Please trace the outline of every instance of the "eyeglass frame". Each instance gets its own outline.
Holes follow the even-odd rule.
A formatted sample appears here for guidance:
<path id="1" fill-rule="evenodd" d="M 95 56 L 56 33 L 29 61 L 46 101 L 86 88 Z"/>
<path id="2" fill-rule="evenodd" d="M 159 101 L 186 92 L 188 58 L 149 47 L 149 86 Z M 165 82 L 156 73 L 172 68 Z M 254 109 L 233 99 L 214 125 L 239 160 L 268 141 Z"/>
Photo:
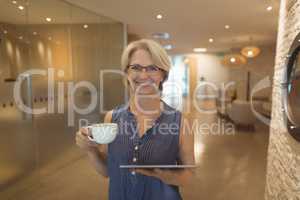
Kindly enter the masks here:
<path id="1" fill-rule="evenodd" d="M 155 65 L 150 65 L 156 67 L 160 70 L 156 72 L 162 71 L 163 73 L 164 71 L 164 77 L 162 82 L 160 82 L 159 86 L 159 90 L 162 91 L 163 87 L 163 82 L 165 82 L 168 78 L 169 72 L 163 69 L 162 69 Z M 138 65 L 142 67 L 143 68 L 144 68 L 151 66 L 149 65 L 150 66 L 142 66 L 138 64 L 130 64 L 132 65 L 127 65 L 127 68 L 126 66 L 125 72 L 126 72 L 128 71 L 130 66 L 134 65 Z M 142 71 L 138 72 L 136 73 L 141 73 Z M 148 73 L 147 70 L 146 73 Z M 128 83 L 128 80 L 127 81 Z"/>
<path id="2" fill-rule="evenodd" d="M 132 65 L 128 65 L 126 69 L 126 71 L 130 70 L 134 70 L 132 72 L 137 74 L 143 72 L 143 69 L 145 69 L 145 72 L 149 74 L 153 74 L 153 75 L 159 72 L 160 71 L 167 73 L 166 72 L 166 71 L 162 69 L 155 65 L 141 66 L 143 65 L 137 64 L 130 64 Z M 151 71 L 147 70 L 150 68 L 148 67 L 153 67 L 157 69 L 157 71 Z M 131 68 L 132 66 L 137 67 L 141 70 L 139 70 L 133 69 Z"/>

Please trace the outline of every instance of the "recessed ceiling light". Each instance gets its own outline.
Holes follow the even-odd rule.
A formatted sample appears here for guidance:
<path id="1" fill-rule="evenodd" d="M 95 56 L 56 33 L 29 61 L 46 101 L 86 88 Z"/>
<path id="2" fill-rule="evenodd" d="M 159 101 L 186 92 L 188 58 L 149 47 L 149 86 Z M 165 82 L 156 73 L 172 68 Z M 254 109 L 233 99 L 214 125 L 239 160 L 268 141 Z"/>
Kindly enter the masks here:
<path id="1" fill-rule="evenodd" d="M 17 1 L 13 0 L 12 2 L 13 4 L 17 4 Z"/>
<path id="2" fill-rule="evenodd" d="M 214 40 L 213 38 L 209 38 L 209 42 L 211 43 L 215 41 Z"/>
<path id="3" fill-rule="evenodd" d="M 194 48 L 193 51 L 198 53 L 203 52 L 207 52 L 207 49 L 205 48 Z"/>
<path id="4" fill-rule="evenodd" d="M 17 37 L 21 40 L 23 39 L 23 36 L 21 36 Z"/>
<path id="5" fill-rule="evenodd" d="M 88 24 L 84 24 L 83 27 L 85 29 L 87 29 L 89 27 Z"/>
<path id="6" fill-rule="evenodd" d="M 170 44 L 166 45 L 164 45 L 164 49 L 169 50 L 170 50 L 174 47 Z"/>
<path id="7" fill-rule="evenodd" d="M 6 34 L 9 32 L 6 30 L 4 30 L 3 33 Z"/>
<path id="8" fill-rule="evenodd" d="M 230 29 L 230 26 L 229 25 L 225 25 L 225 29 Z"/>
<path id="9" fill-rule="evenodd" d="M 34 30 L 33 35 L 37 35 L 37 31 L 36 33 Z"/>
<path id="10" fill-rule="evenodd" d="M 166 32 L 159 32 L 157 33 L 153 33 L 152 36 L 153 38 L 158 39 L 169 39 L 170 38 L 170 34 Z"/>
<path id="11" fill-rule="evenodd" d="M 300 39 L 297 41 L 300 42 Z"/>
<path id="12" fill-rule="evenodd" d="M 24 10 L 24 6 L 20 5 L 18 7 L 19 10 Z"/>
<path id="13" fill-rule="evenodd" d="M 156 19 L 162 19 L 164 17 L 160 14 L 158 14 L 157 16 L 156 14 Z"/>
<path id="14" fill-rule="evenodd" d="M 51 22 L 53 20 L 49 17 L 47 17 L 46 20 L 47 22 Z"/>
<path id="15" fill-rule="evenodd" d="M 236 61 L 236 58 L 232 57 L 231 59 L 230 57 L 230 62 L 233 63 L 237 62 Z"/>
<path id="16" fill-rule="evenodd" d="M 270 11 L 274 8 L 272 6 L 268 6 L 266 9 L 268 10 L 266 11 Z"/>

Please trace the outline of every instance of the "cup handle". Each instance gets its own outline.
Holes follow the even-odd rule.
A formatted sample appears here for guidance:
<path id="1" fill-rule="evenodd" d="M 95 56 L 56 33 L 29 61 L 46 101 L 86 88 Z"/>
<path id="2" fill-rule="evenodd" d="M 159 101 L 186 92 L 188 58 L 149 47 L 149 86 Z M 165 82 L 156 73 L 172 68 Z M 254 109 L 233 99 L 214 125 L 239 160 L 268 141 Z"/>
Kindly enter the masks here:
<path id="1" fill-rule="evenodd" d="M 88 136 L 88 139 L 91 141 L 95 142 L 95 139 L 90 136 Z M 92 126 L 86 126 L 86 127 L 90 132 L 90 130 Z"/>
<path id="2" fill-rule="evenodd" d="M 89 136 L 88 135 L 88 139 L 91 141 L 96 142 L 96 140 L 92 138 Z"/>

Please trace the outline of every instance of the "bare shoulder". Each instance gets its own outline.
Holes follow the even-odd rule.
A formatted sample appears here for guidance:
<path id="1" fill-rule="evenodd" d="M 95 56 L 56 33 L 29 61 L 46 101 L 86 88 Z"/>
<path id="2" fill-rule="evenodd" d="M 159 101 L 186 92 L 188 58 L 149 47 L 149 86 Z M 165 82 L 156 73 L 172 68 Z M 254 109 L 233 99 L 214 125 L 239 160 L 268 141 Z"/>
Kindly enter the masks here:
<path id="1" fill-rule="evenodd" d="M 112 121 L 112 116 L 113 110 L 109 111 L 105 114 L 104 120 L 104 123 L 111 123 Z"/>

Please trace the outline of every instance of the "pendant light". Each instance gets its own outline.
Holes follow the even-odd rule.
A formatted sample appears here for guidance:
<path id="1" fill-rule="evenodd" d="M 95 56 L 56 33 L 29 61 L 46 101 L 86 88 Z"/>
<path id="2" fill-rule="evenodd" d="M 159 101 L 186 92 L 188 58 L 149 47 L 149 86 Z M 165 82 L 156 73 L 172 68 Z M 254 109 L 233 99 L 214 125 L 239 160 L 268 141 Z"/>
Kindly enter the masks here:
<path id="1" fill-rule="evenodd" d="M 261 51 L 257 46 L 247 46 L 245 47 L 241 50 L 241 54 L 249 58 L 253 58 L 259 55 Z"/>
<path id="2" fill-rule="evenodd" d="M 222 64 L 226 66 L 238 66 L 243 65 L 247 63 L 247 59 L 243 56 L 239 54 L 235 53 L 233 53 L 225 55 L 222 61 Z"/>
<path id="3" fill-rule="evenodd" d="M 243 48 L 242 47 L 241 54 L 248 58 L 253 58 L 259 55 L 261 51 L 260 48 L 254 45 L 251 45 L 247 46 Z M 249 41 L 250 44 L 253 43 L 252 37 L 250 37 L 249 39 L 250 43 Z"/>

